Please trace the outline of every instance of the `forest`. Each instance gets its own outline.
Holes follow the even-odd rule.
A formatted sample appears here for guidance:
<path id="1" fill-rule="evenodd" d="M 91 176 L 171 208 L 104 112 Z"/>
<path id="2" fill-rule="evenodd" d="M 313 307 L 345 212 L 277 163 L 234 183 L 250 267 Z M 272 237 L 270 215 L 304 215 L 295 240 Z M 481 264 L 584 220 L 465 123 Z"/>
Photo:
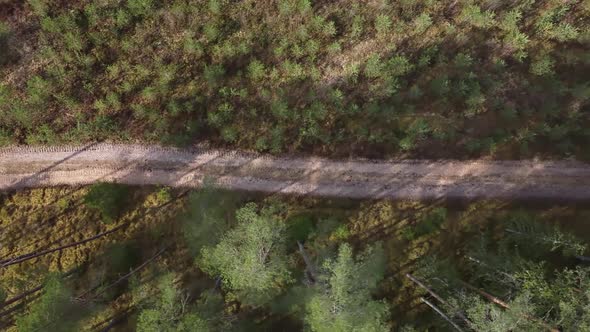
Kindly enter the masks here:
<path id="1" fill-rule="evenodd" d="M 492 200 L 467 202 L 365 201 L 323 199 L 252 194 L 223 191 L 208 187 L 192 191 L 162 187 L 129 187 L 112 184 L 97 184 L 80 188 L 61 187 L 20 191 L 0 195 L 1 246 L 0 250 L 1 326 L 9 331 L 421 331 L 590 331 L 590 239 L 588 206 L 569 204 L 510 203 Z"/>
<path id="2" fill-rule="evenodd" d="M 77 143 L 97 140 L 136 141 L 185 146 L 205 140 L 211 144 L 274 153 L 302 152 L 335 156 L 462 158 L 489 155 L 495 158 L 514 159 L 541 156 L 590 158 L 590 119 L 588 115 L 590 47 L 590 5 L 588 1 L 529 0 L 509 2 L 490 0 L 434 1 L 279 0 L 275 1 L 181 0 L 167 1 L 139 0 L 64 1 L 56 0 L 1 0 L 0 11 L 0 145 Z"/>
<path id="3" fill-rule="evenodd" d="M 590 0 L 368 0 L 167 0 L 0 0 L 0 160 L 3 147 L 28 146 L 55 147 L 114 143 L 198 149 L 204 146 L 265 156 L 323 157 L 327 160 L 447 160 L 528 162 L 545 160 L 579 161 L 586 168 L 590 159 Z M 161 332 L 204 331 L 417 332 L 448 331 L 517 332 L 521 331 L 590 332 L 590 204 L 583 202 L 496 199 L 366 200 L 223 190 L 204 181 L 201 188 L 125 185 L 92 180 L 81 185 L 0 191 L 0 331 L 38 332 L 117 331 Z M 44 170 L 62 171 L 71 166 L 55 164 L 27 178 L 42 181 Z M 499 174 L 519 180 L 527 167 L 518 174 Z M 414 175 L 411 161 L 404 170 Z M 6 171 L 0 161 L 0 181 Z"/>

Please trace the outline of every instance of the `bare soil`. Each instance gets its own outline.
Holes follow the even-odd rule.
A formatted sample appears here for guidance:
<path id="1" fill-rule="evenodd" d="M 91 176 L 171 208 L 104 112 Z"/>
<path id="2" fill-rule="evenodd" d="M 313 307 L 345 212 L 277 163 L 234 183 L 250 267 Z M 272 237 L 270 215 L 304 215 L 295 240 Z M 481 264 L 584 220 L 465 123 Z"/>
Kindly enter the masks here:
<path id="1" fill-rule="evenodd" d="M 440 198 L 463 199 L 495 198 L 512 199 L 551 199 L 584 200 L 590 199 L 590 164 L 577 161 L 499 161 L 477 160 L 464 161 L 448 160 L 375 160 L 357 159 L 339 160 L 311 157 L 270 156 L 238 151 L 203 149 L 182 149 L 135 145 L 92 144 L 85 146 L 34 147 L 12 147 L 0 149 L 0 190 L 12 190 L 33 187 L 68 185 L 80 185 L 101 182 L 114 182 L 135 185 L 163 185 L 177 187 L 200 187 L 208 178 L 217 186 L 228 189 L 287 194 L 374 199 L 380 198 L 399 199 L 436 199 Z"/>

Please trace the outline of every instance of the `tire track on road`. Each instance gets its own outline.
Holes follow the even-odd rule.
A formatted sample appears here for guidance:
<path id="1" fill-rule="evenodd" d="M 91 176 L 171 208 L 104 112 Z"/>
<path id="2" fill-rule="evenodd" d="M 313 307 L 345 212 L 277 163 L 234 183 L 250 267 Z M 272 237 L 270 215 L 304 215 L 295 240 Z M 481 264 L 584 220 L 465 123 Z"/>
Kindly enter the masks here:
<path id="1" fill-rule="evenodd" d="M 85 146 L 9 147 L 0 149 L 0 190 L 12 190 L 35 187 L 66 185 L 83 185 L 102 181 L 139 185 L 165 185 L 175 187 L 201 187 L 205 178 L 211 178 L 217 186 L 227 189 L 289 194 L 356 198 L 427 199 L 447 198 L 466 199 L 488 198 L 525 199 L 537 198 L 546 199 L 590 200 L 590 164 L 570 160 L 562 161 L 499 161 L 477 160 L 466 161 L 448 160 L 368 160 L 364 159 L 334 160 L 312 157 L 273 156 L 241 151 L 206 149 L 200 148 L 184 149 L 153 146 L 96 143 Z"/>

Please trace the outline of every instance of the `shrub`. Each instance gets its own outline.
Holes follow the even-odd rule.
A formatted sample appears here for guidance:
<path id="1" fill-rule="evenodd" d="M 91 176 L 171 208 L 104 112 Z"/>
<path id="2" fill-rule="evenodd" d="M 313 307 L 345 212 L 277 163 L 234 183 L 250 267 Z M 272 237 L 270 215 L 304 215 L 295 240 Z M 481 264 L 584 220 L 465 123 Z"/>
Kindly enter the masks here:
<path id="1" fill-rule="evenodd" d="M 390 30 L 392 25 L 392 22 L 390 17 L 384 14 L 379 14 L 376 19 L 375 22 L 375 28 L 379 36 L 383 36 L 387 34 Z"/>
<path id="2" fill-rule="evenodd" d="M 263 64 L 259 61 L 257 60 L 253 60 L 248 66 L 248 73 L 250 77 L 253 81 L 260 81 L 265 75 L 265 68 Z"/>
<path id="3" fill-rule="evenodd" d="M 29 135 L 26 139 L 27 144 L 35 145 L 40 144 L 49 145 L 56 144 L 58 140 L 58 136 L 50 126 L 45 123 L 37 128 L 33 133 Z"/>
<path id="4" fill-rule="evenodd" d="M 476 5 L 471 4 L 464 7 L 459 17 L 459 21 L 469 24 L 475 27 L 484 29 L 489 27 L 494 24 L 494 12 L 488 11 L 482 12 L 480 7 Z"/>
<path id="5" fill-rule="evenodd" d="M 147 16 L 152 10 L 154 6 L 154 1 L 152 0 L 127 0 L 127 6 L 128 8 L 130 13 L 135 16 Z"/>
<path id="6" fill-rule="evenodd" d="M 387 63 L 389 73 L 394 76 L 401 76 L 411 72 L 414 67 L 407 58 L 401 55 L 396 55 L 389 59 Z"/>
<path id="7" fill-rule="evenodd" d="M 47 0 L 27 0 L 32 9 L 35 14 L 41 17 L 45 16 L 47 13 L 48 8 L 47 5 Z"/>
<path id="8" fill-rule="evenodd" d="M 504 37 L 504 43 L 513 50 L 513 56 L 516 60 L 521 61 L 526 57 L 526 52 L 524 51 L 526 47 L 529 42 L 529 39 L 527 35 L 519 31 L 512 31 Z"/>
<path id="9" fill-rule="evenodd" d="M 462 69 L 465 69 L 473 65 L 473 58 L 468 54 L 462 53 L 458 53 L 455 57 L 453 61 L 455 66 Z"/>
<path id="10" fill-rule="evenodd" d="M 420 220 L 413 228 L 409 227 L 404 230 L 403 235 L 407 240 L 412 240 L 422 236 L 430 234 L 440 229 L 441 225 L 446 221 L 447 215 L 447 209 L 440 207 L 436 208 Z"/>
<path id="11" fill-rule="evenodd" d="M 13 140 L 8 130 L 6 130 L 2 128 L 0 128 L 0 147 L 9 145 L 13 143 Z"/>
<path id="12" fill-rule="evenodd" d="M 531 64 L 530 68 L 530 72 L 536 75 L 541 76 L 548 76 L 553 74 L 553 72 L 554 60 L 548 55 L 544 55 L 535 59 Z"/>
<path id="13" fill-rule="evenodd" d="M 432 24 L 433 23 L 431 17 L 427 13 L 423 13 L 417 17 L 414 21 L 414 31 L 412 31 L 416 34 L 421 34 L 425 32 Z"/>
<path id="14" fill-rule="evenodd" d="M 10 34 L 11 32 L 9 26 L 3 22 L 0 21 L 0 66 L 4 65 L 12 61 L 14 57 L 14 52 L 13 52 L 9 43 Z"/>
<path id="15" fill-rule="evenodd" d="M 99 183 L 91 186 L 84 198 L 84 204 L 89 208 L 96 210 L 101 214 L 103 221 L 110 223 L 117 219 L 125 209 L 129 201 L 129 191 L 126 186 L 109 183 Z"/>
<path id="16" fill-rule="evenodd" d="M 219 82 L 225 73 L 225 68 L 221 65 L 205 65 L 203 75 L 205 79 L 210 87 L 214 87 L 218 85 Z"/>
<path id="17" fill-rule="evenodd" d="M 50 96 L 51 87 L 50 82 L 38 76 L 35 76 L 27 81 L 27 92 L 28 96 L 27 101 L 35 107 L 44 107 L 48 100 Z"/>
<path id="18" fill-rule="evenodd" d="M 287 232 L 289 237 L 291 241 L 306 241 L 310 235 L 312 235 L 315 229 L 314 220 L 313 222 L 312 216 L 305 214 L 301 214 L 292 217 L 287 220 Z"/>
<path id="19" fill-rule="evenodd" d="M 372 54 L 368 59 L 365 65 L 364 73 L 367 77 L 371 78 L 375 78 L 383 76 L 383 72 L 385 65 L 377 54 Z"/>
<path id="20" fill-rule="evenodd" d="M 440 77 L 435 79 L 431 81 L 430 86 L 430 87 L 434 94 L 435 94 L 440 97 L 444 96 L 450 92 L 450 86 L 451 82 L 448 78 L 447 76 L 442 76 Z"/>
<path id="21" fill-rule="evenodd" d="M 577 38 L 579 33 L 577 28 L 573 26 L 568 23 L 562 23 L 558 25 L 550 32 L 551 37 L 561 42 L 563 42 L 573 40 Z"/>
<path id="22" fill-rule="evenodd" d="M 352 22 L 350 35 L 351 33 L 351 38 L 358 38 L 362 35 L 363 31 L 364 20 L 362 16 L 360 15 L 355 15 Z"/>

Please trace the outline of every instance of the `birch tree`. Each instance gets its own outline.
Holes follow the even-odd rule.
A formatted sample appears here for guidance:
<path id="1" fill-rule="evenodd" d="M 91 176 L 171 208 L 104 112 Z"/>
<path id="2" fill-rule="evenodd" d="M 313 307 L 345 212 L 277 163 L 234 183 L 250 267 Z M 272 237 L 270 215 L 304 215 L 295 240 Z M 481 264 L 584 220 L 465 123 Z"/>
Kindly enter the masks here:
<path id="1" fill-rule="evenodd" d="M 207 321 L 200 316 L 197 312 L 188 310 L 189 297 L 181 291 L 175 283 L 175 275 L 171 273 L 161 277 L 158 286 L 158 295 L 156 300 L 139 313 L 137 324 L 137 332 L 169 332 L 210 331 L 211 328 Z"/>
<path id="2" fill-rule="evenodd" d="M 204 247 L 198 260 L 199 267 L 214 277 L 220 276 L 223 282 L 224 287 L 235 293 L 240 301 L 244 304 L 255 306 L 263 305 L 281 292 L 285 285 L 291 282 L 285 242 L 286 236 L 286 229 L 284 223 L 276 216 L 276 212 L 271 206 L 260 210 L 256 204 L 249 203 L 236 212 L 237 226 L 225 233 L 217 245 Z"/>

